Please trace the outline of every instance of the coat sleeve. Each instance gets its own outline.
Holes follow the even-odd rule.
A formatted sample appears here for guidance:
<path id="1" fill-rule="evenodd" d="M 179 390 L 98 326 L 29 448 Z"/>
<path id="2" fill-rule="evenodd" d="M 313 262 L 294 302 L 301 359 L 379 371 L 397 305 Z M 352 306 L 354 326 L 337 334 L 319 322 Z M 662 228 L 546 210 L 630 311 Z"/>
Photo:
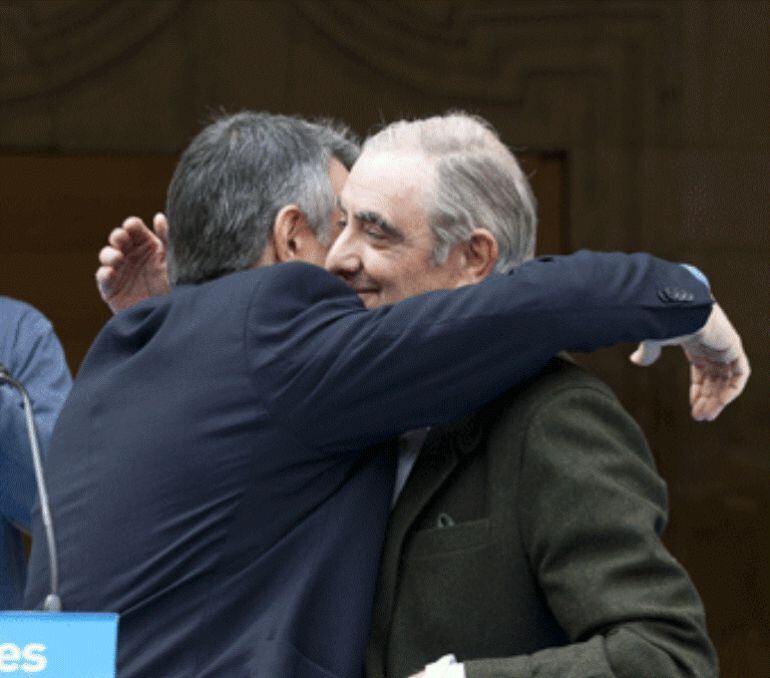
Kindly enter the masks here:
<path id="1" fill-rule="evenodd" d="M 25 307 L 16 323 L 4 329 L 15 335 L 2 359 L 11 374 L 26 387 L 31 400 L 42 454 L 46 451 L 56 419 L 71 386 L 71 377 L 60 345 L 48 320 L 30 307 Z M 36 491 L 33 467 L 21 395 L 7 384 L 0 388 L 0 513 L 8 520 L 25 529 L 29 527 L 31 510 Z"/>
<path id="2" fill-rule="evenodd" d="M 707 635 L 702 604 L 686 572 L 665 548 L 660 537 L 668 515 L 665 484 L 656 471 L 641 431 L 613 396 L 591 386 L 558 391 L 530 420 L 518 485 L 521 489 L 517 514 L 531 567 L 555 617 L 572 643 L 518 657 L 466 660 L 466 678 L 529 678 L 646 678 L 675 677 L 706 678 L 717 675 L 716 655 Z"/>
<path id="3" fill-rule="evenodd" d="M 688 334 L 705 324 L 712 301 L 707 287 L 681 266 L 644 255 L 582 253 L 527 262 L 508 275 L 494 274 L 478 285 L 420 295 L 374 311 L 367 311 L 344 284 L 316 268 L 297 264 L 282 265 L 266 279 L 249 315 L 250 366 L 260 388 L 270 394 L 267 407 L 276 419 L 285 421 L 306 444 L 321 452 L 361 448 L 408 429 L 450 421 L 478 407 L 539 370 L 559 350 L 590 350 L 613 343 Z"/>

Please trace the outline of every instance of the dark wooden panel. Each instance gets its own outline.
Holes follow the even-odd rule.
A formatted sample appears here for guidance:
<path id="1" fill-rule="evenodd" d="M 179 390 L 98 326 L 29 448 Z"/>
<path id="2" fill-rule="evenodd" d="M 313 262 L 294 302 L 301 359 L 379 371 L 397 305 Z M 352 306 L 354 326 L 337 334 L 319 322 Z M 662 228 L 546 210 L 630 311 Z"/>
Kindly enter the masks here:
<path id="1" fill-rule="evenodd" d="M 150 220 L 155 212 L 163 209 L 166 189 L 175 163 L 173 156 L 110 157 L 106 156 L 0 156 L 0 289 L 2 293 L 32 303 L 51 319 L 62 342 L 71 368 L 75 371 L 91 342 L 110 314 L 97 295 L 94 280 L 98 252 L 105 243 L 111 229 L 119 225 L 126 216 L 134 214 Z"/>

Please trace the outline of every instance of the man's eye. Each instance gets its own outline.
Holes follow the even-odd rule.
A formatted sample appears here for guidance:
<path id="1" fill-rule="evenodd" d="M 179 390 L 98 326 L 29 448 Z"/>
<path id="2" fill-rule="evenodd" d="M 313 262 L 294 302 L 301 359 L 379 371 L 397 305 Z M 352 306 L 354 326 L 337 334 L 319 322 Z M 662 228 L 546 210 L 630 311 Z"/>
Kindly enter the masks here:
<path id="1" fill-rule="evenodd" d="M 371 238 L 375 240 L 382 240 L 386 237 L 382 230 L 377 227 L 370 227 L 365 230 L 366 235 Z"/>
<path id="2" fill-rule="evenodd" d="M 339 219 L 336 223 L 337 228 L 341 230 L 345 228 L 348 222 L 344 219 Z"/>

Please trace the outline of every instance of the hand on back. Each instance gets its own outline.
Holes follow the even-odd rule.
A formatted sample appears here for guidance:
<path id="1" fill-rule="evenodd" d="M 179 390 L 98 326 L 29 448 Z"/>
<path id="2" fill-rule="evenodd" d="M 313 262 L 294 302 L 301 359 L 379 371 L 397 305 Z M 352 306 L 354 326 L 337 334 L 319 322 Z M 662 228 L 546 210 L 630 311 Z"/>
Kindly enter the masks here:
<path id="1" fill-rule="evenodd" d="M 100 266 L 96 273 L 97 286 L 102 299 L 114 314 L 130 307 L 149 297 L 169 293 L 169 288 L 166 259 L 168 225 L 165 216 L 161 213 L 157 213 L 153 221 L 154 231 L 148 228 L 139 217 L 128 217 L 120 227 L 113 230 L 108 239 L 108 244 L 99 253 Z"/>

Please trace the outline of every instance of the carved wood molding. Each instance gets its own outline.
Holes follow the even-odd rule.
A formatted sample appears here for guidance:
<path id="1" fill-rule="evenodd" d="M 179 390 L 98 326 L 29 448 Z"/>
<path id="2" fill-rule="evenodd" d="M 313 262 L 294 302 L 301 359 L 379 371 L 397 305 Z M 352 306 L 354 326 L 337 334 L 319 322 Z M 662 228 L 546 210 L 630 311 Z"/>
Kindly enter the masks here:
<path id="1" fill-rule="evenodd" d="M 556 93 L 563 110 L 548 112 L 559 132 L 563 146 L 580 145 L 580 136 L 595 117 L 612 120 L 614 124 L 591 132 L 607 143 L 631 144 L 677 136 L 681 85 L 679 38 L 682 8 L 678 3 L 643 2 L 467 2 L 444 0 L 422 3 L 337 0 L 295 0 L 299 15 L 328 45 L 330 49 L 389 78 L 432 95 L 485 104 L 508 104 L 513 108 L 526 107 L 532 90 L 543 89 Z M 574 125 L 574 116 L 583 116 L 585 123 Z"/>
<path id="2" fill-rule="evenodd" d="M 187 0 L 162 0 L 150 2 L 139 0 L 59 0 L 55 2 L 13 2 L 0 4 L 0 103 L 17 101 L 57 92 L 94 75 L 118 61 L 130 58 L 147 41 L 168 24 Z"/>

